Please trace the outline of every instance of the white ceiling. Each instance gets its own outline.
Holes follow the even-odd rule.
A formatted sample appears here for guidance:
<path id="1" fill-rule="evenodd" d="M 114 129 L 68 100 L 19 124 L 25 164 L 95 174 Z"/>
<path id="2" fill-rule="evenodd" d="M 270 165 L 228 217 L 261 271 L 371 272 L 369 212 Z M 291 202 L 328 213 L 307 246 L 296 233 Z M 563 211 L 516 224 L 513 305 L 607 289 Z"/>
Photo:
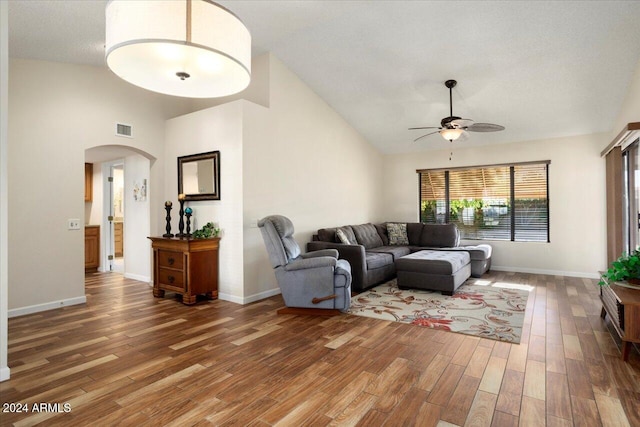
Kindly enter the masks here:
<path id="1" fill-rule="evenodd" d="M 505 126 L 506 131 L 486 134 L 472 133 L 468 141 L 456 144 L 469 146 L 530 140 L 611 131 L 640 58 L 640 1 L 634 1 L 492 1 L 256 1 L 220 1 L 241 18 L 252 33 L 254 56 L 269 51 L 278 57 L 368 140 L 384 152 L 390 153 L 449 147 L 449 143 L 436 135 L 412 143 L 422 133 L 406 129 L 417 126 L 438 126 L 441 118 L 448 116 L 448 91 L 442 83 L 449 78 L 459 80 L 453 94 L 454 115 Z M 82 1 L 12 1 L 9 6 L 10 56 L 104 66 L 104 0 Z"/>

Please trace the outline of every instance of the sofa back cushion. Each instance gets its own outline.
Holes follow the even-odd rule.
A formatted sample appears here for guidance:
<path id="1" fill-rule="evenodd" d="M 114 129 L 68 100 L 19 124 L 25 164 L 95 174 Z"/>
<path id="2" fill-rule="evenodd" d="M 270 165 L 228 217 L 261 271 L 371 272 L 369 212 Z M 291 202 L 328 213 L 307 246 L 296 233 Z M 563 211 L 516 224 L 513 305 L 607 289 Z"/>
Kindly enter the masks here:
<path id="1" fill-rule="evenodd" d="M 383 243 L 383 246 L 388 246 L 389 244 L 389 239 L 386 224 L 374 224 L 375 227 Z"/>
<path id="2" fill-rule="evenodd" d="M 423 227 L 423 223 L 407 223 L 407 234 L 410 245 L 419 246 Z"/>
<path id="3" fill-rule="evenodd" d="M 336 243 L 340 242 L 337 239 L 336 232 L 336 228 L 322 228 L 324 229 L 319 229 L 317 235 L 318 241 L 322 241 L 327 242 Z"/>
<path id="4" fill-rule="evenodd" d="M 424 224 L 421 233 L 419 246 L 428 247 L 457 247 L 459 243 L 459 233 L 455 224 Z"/>
<path id="5" fill-rule="evenodd" d="M 379 235 L 374 225 L 370 223 L 365 224 L 351 226 L 356 238 L 357 242 L 365 247 L 365 249 L 370 249 L 378 247 L 383 246 L 383 241 Z"/>

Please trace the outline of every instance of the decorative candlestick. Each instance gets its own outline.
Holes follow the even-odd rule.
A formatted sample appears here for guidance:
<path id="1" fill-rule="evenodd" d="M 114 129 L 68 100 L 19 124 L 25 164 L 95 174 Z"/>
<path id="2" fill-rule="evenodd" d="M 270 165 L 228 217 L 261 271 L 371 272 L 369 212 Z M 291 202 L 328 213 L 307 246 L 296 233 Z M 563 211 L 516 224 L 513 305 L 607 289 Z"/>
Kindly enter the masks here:
<path id="1" fill-rule="evenodd" d="M 185 234 L 183 233 L 184 229 L 184 209 L 185 195 L 181 193 L 181 194 L 178 195 L 178 199 L 180 204 L 179 217 L 179 233 L 175 235 L 177 236 L 175 237 L 181 237 L 179 238 L 185 237 Z"/>
<path id="2" fill-rule="evenodd" d="M 186 220 L 186 234 L 185 234 L 187 238 L 191 236 L 190 230 L 190 226 L 191 224 L 190 219 L 192 215 L 193 211 L 191 207 L 187 207 L 185 210 Z"/>
<path id="3" fill-rule="evenodd" d="M 171 219 L 170 212 L 172 208 L 172 202 L 170 201 L 166 201 L 165 203 L 166 217 L 166 232 L 163 236 L 163 237 L 170 238 L 174 236 L 171 232 Z"/>

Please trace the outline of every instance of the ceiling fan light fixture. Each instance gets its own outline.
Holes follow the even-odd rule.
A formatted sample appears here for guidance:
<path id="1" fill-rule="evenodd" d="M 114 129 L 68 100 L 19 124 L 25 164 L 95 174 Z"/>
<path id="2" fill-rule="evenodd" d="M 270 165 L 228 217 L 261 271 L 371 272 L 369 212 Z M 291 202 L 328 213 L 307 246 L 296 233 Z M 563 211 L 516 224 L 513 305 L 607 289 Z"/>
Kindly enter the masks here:
<path id="1" fill-rule="evenodd" d="M 223 7 L 209 0 L 185 0 L 145 1 L 111 0 L 106 7 L 106 39 L 105 52 L 107 64 L 116 75 L 128 82 L 148 90 L 170 95 L 193 98 L 210 98 L 231 95 L 244 90 L 249 84 L 251 76 L 251 35 L 240 19 Z"/>
<path id="2" fill-rule="evenodd" d="M 453 128 L 451 129 L 444 129 L 440 131 L 441 136 L 445 139 L 451 142 L 452 142 L 458 139 L 463 133 L 463 129 Z"/>

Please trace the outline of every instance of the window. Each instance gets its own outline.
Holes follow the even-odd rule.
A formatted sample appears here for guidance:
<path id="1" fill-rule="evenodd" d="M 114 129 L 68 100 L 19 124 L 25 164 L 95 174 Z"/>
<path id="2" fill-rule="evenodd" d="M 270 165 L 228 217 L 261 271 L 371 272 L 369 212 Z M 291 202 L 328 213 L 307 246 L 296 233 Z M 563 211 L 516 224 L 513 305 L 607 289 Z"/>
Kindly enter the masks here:
<path id="1" fill-rule="evenodd" d="M 549 161 L 542 162 L 449 169 L 427 170 L 418 170 L 420 190 L 420 220 L 425 223 L 456 223 L 463 239 L 480 239 L 549 242 L 548 167 Z"/>

